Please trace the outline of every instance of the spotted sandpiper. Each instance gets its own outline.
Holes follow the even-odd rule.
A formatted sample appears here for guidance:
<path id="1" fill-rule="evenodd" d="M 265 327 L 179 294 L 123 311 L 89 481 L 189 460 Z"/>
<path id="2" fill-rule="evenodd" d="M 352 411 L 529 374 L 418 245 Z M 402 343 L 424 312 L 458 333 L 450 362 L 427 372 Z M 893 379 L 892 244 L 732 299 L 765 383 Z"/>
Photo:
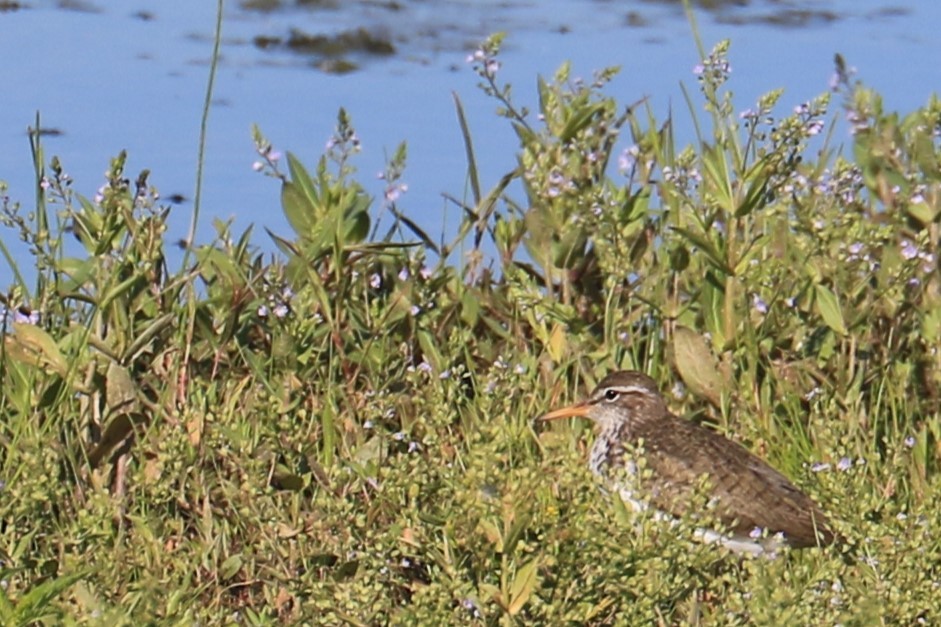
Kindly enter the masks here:
<path id="1" fill-rule="evenodd" d="M 720 530 L 697 529 L 696 535 L 707 541 L 720 543 L 735 552 L 755 555 L 772 554 L 784 543 L 796 549 L 831 544 L 834 538 L 826 517 L 816 504 L 783 475 L 739 444 L 707 428 L 676 416 L 670 412 L 654 381 L 644 373 L 622 370 L 606 376 L 585 401 L 544 414 L 539 420 L 552 420 L 569 417 L 586 417 L 597 425 L 598 433 L 590 454 L 590 469 L 614 492 L 638 512 L 652 507 L 658 517 L 674 519 L 686 515 L 696 515 L 696 494 L 707 497 Z"/>

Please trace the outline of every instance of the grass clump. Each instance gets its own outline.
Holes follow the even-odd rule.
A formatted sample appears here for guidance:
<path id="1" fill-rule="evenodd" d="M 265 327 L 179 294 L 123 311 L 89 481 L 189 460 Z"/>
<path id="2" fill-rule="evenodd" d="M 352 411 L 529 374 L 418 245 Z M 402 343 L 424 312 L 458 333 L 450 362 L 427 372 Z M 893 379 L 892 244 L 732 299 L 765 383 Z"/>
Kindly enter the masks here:
<path id="1" fill-rule="evenodd" d="M 36 174 L 44 189 L 29 216 L 7 201 L 2 220 L 30 246 L 39 277 L 32 286 L 20 274 L 4 296 L 0 454 L 3 589 L 0 608 L 6 622 L 135 622 L 585 624 L 695 623 L 834 624 L 934 622 L 939 616 L 939 386 L 941 382 L 938 251 L 940 106 L 937 100 L 904 117 L 882 110 L 881 101 L 838 60 L 835 90 L 778 115 L 783 92 L 770 92 L 742 114 L 732 108 L 726 42 L 703 54 L 696 92 L 687 97 L 699 133 L 695 145 L 676 146 L 671 120 L 659 121 L 644 101 L 625 108 L 603 92 L 613 68 L 581 82 L 566 67 L 539 85 L 539 118 L 515 104 L 509 86 L 498 83 L 498 37 L 477 52 L 474 69 L 519 138 L 518 166 L 486 191 L 472 159 L 458 236 L 442 244 L 409 219 L 401 203 L 405 145 L 390 159 L 381 209 L 356 181 L 357 136 L 344 111 L 327 152 L 311 169 L 292 153 L 282 158 L 256 129 L 259 169 L 275 178 L 292 234 L 270 234 L 279 253 L 263 255 L 251 235 L 220 223 L 215 241 L 190 248 L 192 262 L 174 273 L 165 262 L 165 209 L 146 171 L 131 182 L 119 155 L 95 199 L 79 195 L 55 158 L 47 168 L 35 133 Z M 585 466 L 585 427 L 535 428 L 531 419 L 559 401 L 574 397 L 614 368 L 642 368 L 660 381 L 674 409 L 713 423 L 786 472 L 829 510 L 847 545 L 741 562 L 716 547 L 694 543 L 687 526 L 670 527 L 629 512 L 603 495 Z M 836 97 L 854 134 L 850 151 L 831 146 Z"/>

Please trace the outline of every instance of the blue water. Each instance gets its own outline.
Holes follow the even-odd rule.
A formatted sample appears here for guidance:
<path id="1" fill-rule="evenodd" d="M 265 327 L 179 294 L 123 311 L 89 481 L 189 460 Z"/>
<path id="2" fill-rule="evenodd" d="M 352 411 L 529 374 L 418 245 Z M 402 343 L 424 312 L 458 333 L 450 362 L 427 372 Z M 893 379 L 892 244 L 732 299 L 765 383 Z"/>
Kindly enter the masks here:
<path id="1" fill-rule="evenodd" d="M 291 150 L 312 164 L 322 151 L 341 105 L 350 112 L 364 148 L 355 163 L 368 190 L 381 199 L 383 184 L 375 176 L 402 139 L 409 143 L 408 192 L 398 204 L 432 234 L 452 233 L 460 214 L 442 199 L 442 193 L 466 198 L 464 150 L 451 93 L 461 97 L 472 129 L 485 187 L 493 184 L 514 165 L 515 134 L 494 112 L 496 103 L 481 94 L 465 58 L 479 39 L 496 30 L 508 31 L 500 78 L 513 83 L 516 100 L 535 108 L 535 76 L 551 74 L 564 60 L 572 60 L 574 73 L 589 78 L 593 70 L 614 64 L 623 69 L 608 91 L 625 105 L 647 95 L 662 117 L 672 106 L 684 142 L 689 140 L 686 108 L 679 86 L 681 81 L 696 92 L 692 69 L 698 60 L 688 23 L 677 3 L 615 0 L 443 1 L 411 0 L 392 12 L 379 3 L 338 2 L 336 10 L 318 11 L 294 7 L 258 12 L 228 1 L 223 50 L 209 126 L 202 215 L 197 243 L 213 237 L 212 218 L 233 219 L 236 231 L 256 224 L 256 243 L 271 249 L 260 227 L 290 232 L 280 212 L 277 182 L 252 171 L 251 125 L 256 122 L 279 150 Z M 111 157 L 124 148 L 129 152 L 129 176 L 146 167 L 163 195 L 181 194 L 190 199 L 173 209 L 168 240 L 184 237 L 191 214 L 199 124 L 212 43 L 215 2 L 184 0 L 74 0 L 68 3 L 33 1 L 27 9 L 0 13 L 0 181 L 9 184 L 8 194 L 29 210 L 33 201 L 33 177 L 26 130 L 40 110 L 44 125 L 62 130 L 62 136 L 44 138 L 46 156 L 59 155 L 80 193 L 93 197 Z M 863 80 L 883 93 L 888 107 L 906 112 L 924 104 L 941 87 L 941 40 L 934 31 L 941 20 L 941 4 L 932 0 L 902 4 L 873 0 L 794 1 L 790 3 L 758 2 L 697 15 L 706 46 L 730 37 L 736 107 L 749 108 L 760 93 L 783 86 L 781 113 L 827 89 L 834 53 L 841 52 Z M 390 57 L 354 56 L 360 70 L 337 76 L 314 69 L 311 58 L 281 50 L 262 50 L 251 43 L 257 35 L 285 37 L 293 26 L 309 33 L 333 33 L 361 25 L 390 38 L 398 52 Z M 800 26 L 778 27 L 764 19 L 792 6 L 821 13 Z M 10 231 L 0 233 L 22 264 L 32 264 Z M 11 271 L 0 258 L 0 290 L 11 282 Z"/>

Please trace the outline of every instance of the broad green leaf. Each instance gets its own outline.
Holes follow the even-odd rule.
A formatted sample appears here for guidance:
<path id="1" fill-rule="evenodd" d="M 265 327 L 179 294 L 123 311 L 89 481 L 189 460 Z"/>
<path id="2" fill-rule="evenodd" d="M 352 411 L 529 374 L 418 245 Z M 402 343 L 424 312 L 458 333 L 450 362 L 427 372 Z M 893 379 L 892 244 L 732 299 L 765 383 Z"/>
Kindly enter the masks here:
<path id="1" fill-rule="evenodd" d="M 562 361 L 567 351 L 568 343 L 564 325 L 560 323 L 556 323 L 553 327 L 546 347 L 553 362 L 557 364 Z"/>
<path id="2" fill-rule="evenodd" d="M 690 243 L 705 254 L 707 261 L 718 270 L 725 274 L 730 276 L 734 274 L 733 270 L 728 266 L 723 256 L 706 235 L 695 232 L 691 230 L 679 227 L 670 227 L 676 232 L 685 238 Z"/>
<path id="3" fill-rule="evenodd" d="M 721 397 L 725 387 L 719 371 L 719 365 L 717 360 L 710 350 L 704 337 L 689 328 L 682 326 L 677 326 L 674 333 L 673 343 L 674 361 L 681 377 L 693 394 L 706 399 L 715 406 L 721 406 Z"/>
<path id="4" fill-rule="evenodd" d="M 315 219 L 315 208 L 297 185 L 286 180 L 282 186 L 281 202 L 284 213 L 295 234 L 299 237 L 310 237 Z"/>
<path id="5" fill-rule="evenodd" d="M 30 624 L 47 614 L 46 610 L 55 597 L 78 581 L 88 576 L 90 571 L 85 570 L 48 580 L 34 587 L 24 596 L 18 602 L 16 606 L 15 617 L 11 624 L 18 625 Z"/>
<path id="6" fill-rule="evenodd" d="M 821 284 L 816 284 L 815 289 L 816 301 L 819 312 L 827 326 L 841 335 L 845 335 L 847 332 L 841 307 L 837 296 L 827 287 Z"/>
<path id="7" fill-rule="evenodd" d="M 539 564 L 538 559 L 533 559 L 518 570 L 515 577 L 510 590 L 510 597 L 508 611 L 512 616 L 518 614 L 528 601 L 538 581 L 538 568 Z"/>
<path id="8" fill-rule="evenodd" d="M 220 573 L 222 581 L 227 581 L 236 575 L 242 568 L 243 562 L 241 554 L 237 554 L 229 557 L 223 562 L 220 568 Z"/>
<path id="9" fill-rule="evenodd" d="M 126 368 L 112 361 L 109 365 L 106 377 L 106 404 L 110 412 L 119 411 L 123 412 L 132 410 L 138 394 L 138 388 Z"/>
<path id="10" fill-rule="evenodd" d="M 55 341 L 48 333 L 38 326 L 26 323 L 13 322 L 14 335 L 7 339 L 7 345 L 12 357 L 35 366 L 47 367 L 61 376 L 65 376 L 68 371 L 68 363 L 58 347 Z"/>

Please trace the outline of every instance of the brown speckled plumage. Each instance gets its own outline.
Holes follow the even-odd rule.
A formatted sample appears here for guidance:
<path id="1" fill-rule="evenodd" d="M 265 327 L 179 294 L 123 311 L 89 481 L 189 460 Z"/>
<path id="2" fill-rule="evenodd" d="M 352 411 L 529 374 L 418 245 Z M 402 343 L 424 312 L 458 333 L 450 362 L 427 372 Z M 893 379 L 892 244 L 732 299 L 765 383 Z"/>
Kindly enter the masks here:
<path id="1" fill-rule="evenodd" d="M 696 492 L 703 489 L 702 477 L 706 478 L 705 493 L 715 504 L 714 514 L 731 535 L 733 542 L 726 542 L 734 550 L 761 553 L 765 544 L 749 535 L 763 530 L 767 535 L 782 534 L 785 542 L 795 548 L 825 545 L 834 541 L 826 517 L 816 504 L 780 473 L 739 444 L 707 428 L 673 415 L 668 409 L 654 381 L 641 372 L 623 371 L 608 375 L 584 402 L 546 414 L 545 420 L 579 415 L 593 420 L 600 428 L 589 459 L 591 469 L 624 498 L 640 509 L 649 505 L 662 512 L 674 516 L 683 516 L 694 505 Z M 637 462 L 631 455 L 643 455 L 643 472 L 637 473 Z"/>

